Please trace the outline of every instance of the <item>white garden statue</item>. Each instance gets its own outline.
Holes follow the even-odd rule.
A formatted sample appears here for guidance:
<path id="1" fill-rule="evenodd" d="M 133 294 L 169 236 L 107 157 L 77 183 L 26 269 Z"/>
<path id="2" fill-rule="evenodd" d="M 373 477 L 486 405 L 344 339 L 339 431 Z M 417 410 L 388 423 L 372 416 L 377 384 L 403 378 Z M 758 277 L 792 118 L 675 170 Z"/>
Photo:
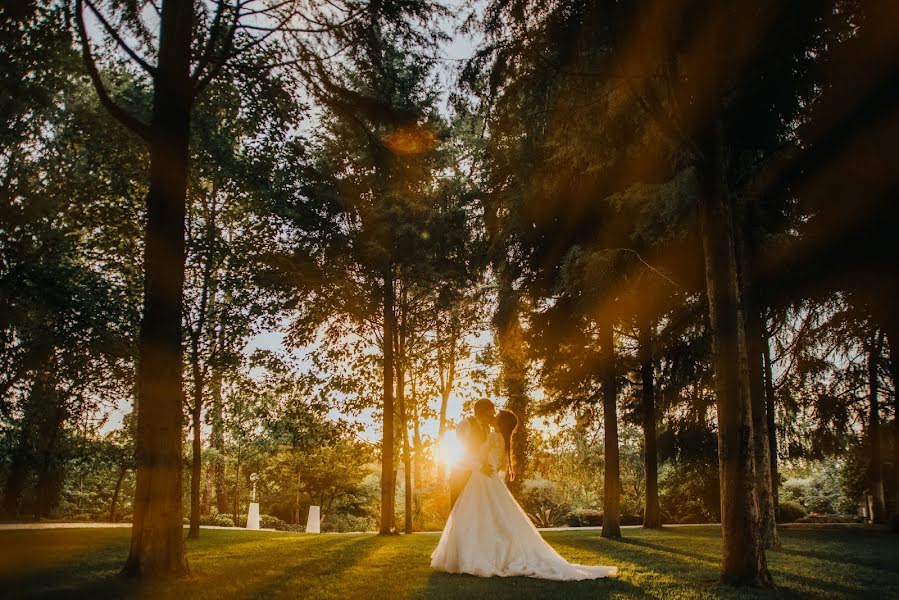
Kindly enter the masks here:
<path id="1" fill-rule="evenodd" d="M 308 515 L 306 529 L 304 530 L 308 533 L 320 533 L 320 506 L 310 506 Z"/>
<path id="2" fill-rule="evenodd" d="M 251 502 L 249 506 L 248 515 L 245 529 L 256 530 L 260 529 L 260 516 L 259 505 L 256 501 L 256 483 L 258 479 L 258 473 L 251 473 L 250 478 L 253 485 L 252 489 Z"/>

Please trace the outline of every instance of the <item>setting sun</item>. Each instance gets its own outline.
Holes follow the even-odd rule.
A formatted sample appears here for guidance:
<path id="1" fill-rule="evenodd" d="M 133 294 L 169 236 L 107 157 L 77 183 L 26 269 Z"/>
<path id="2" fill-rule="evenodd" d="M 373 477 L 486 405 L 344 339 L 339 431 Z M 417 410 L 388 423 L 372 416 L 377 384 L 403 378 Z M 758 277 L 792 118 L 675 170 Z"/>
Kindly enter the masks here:
<path id="1" fill-rule="evenodd" d="M 450 430 L 445 433 L 443 438 L 440 442 L 437 449 L 437 459 L 448 468 L 456 464 L 461 458 L 463 454 L 463 448 L 454 430 Z"/>

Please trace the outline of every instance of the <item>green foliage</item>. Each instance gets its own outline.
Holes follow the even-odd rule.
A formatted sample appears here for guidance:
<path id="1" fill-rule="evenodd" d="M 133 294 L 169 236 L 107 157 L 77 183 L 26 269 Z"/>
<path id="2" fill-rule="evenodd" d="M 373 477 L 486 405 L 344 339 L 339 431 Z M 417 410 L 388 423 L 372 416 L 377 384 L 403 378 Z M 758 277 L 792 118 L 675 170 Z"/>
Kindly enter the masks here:
<path id="1" fill-rule="evenodd" d="M 552 481 L 532 479 L 525 481 L 521 489 L 519 500 L 523 508 L 537 527 L 554 527 L 562 525 L 571 508 L 565 501 L 557 487 Z"/>
<path id="2" fill-rule="evenodd" d="M 338 513 L 333 515 L 326 515 L 321 525 L 322 532 L 337 532 L 341 533 L 352 532 L 366 532 L 375 530 L 377 526 L 377 520 L 372 516 L 358 516 Z"/>
<path id="3" fill-rule="evenodd" d="M 791 469 L 783 472 L 784 479 L 781 485 L 779 497 L 781 502 L 788 501 L 796 502 L 808 512 L 819 514 L 835 514 L 843 511 L 839 508 L 846 503 L 842 498 L 841 485 L 841 472 L 845 469 L 836 461 L 828 461 L 824 463 L 811 463 L 802 469 Z M 857 502 L 856 498 L 848 500 Z"/>
<path id="4" fill-rule="evenodd" d="M 780 523 L 792 523 L 808 515 L 807 509 L 797 502 L 789 500 L 781 500 L 778 505 L 777 510 L 777 521 Z"/>
<path id="5" fill-rule="evenodd" d="M 232 516 L 220 514 L 216 516 L 213 520 L 211 524 L 216 526 L 225 527 L 235 527 L 235 520 Z"/>
<path id="6" fill-rule="evenodd" d="M 284 521 L 276 517 L 266 514 L 260 514 L 260 528 L 267 529 L 273 529 L 281 531 L 285 530 L 287 525 Z"/>
<path id="7" fill-rule="evenodd" d="M 846 454 L 840 473 L 840 500 L 837 507 L 839 512 L 845 514 L 856 514 L 859 502 L 863 496 L 869 493 L 870 487 L 867 459 L 863 456 L 863 448 L 860 443 L 852 447 L 850 452 Z"/>
<path id="8" fill-rule="evenodd" d="M 566 516 L 566 524 L 570 527 L 594 527 L 602 525 L 603 516 L 602 511 L 590 509 L 575 509 Z"/>
<path id="9" fill-rule="evenodd" d="M 718 522 L 720 518 L 720 508 L 718 474 L 717 465 L 697 463 L 669 463 L 660 469 L 660 504 L 663 512 L 667 515 L 666 522 L 679 523 L 703 523 Z"/>

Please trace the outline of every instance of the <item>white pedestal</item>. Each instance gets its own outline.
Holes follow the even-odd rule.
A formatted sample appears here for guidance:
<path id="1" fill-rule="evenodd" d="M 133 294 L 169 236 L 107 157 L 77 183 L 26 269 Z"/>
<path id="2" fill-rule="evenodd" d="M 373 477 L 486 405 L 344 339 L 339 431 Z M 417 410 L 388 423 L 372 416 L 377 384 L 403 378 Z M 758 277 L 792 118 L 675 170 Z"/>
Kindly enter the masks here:
<path id="1" fill-rule="evenodd" d="M 246 526 L 246 529 L 256 530 L 260 529 L 260 519 L 259 504 L 255 502 L 249 504 L 249 508 Z"/>
<path id="2" fill-rule="evenodd" d="M 307 520 L 306 531 L 308 533 L 320 533 L 320 506 L 310 506 Z"/>

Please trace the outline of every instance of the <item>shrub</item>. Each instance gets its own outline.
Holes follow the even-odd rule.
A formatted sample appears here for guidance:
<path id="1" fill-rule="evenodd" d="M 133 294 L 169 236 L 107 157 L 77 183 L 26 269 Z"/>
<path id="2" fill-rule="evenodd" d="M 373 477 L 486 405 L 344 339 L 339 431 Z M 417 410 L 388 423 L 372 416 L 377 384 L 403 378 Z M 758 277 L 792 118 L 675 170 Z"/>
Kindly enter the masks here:
<path id="1" fill-rule="evenodd" d="M 234 519 L 227 515 L 220 514 L 216 516 L 213 524 L 217 526 L 224 527 L 235 527 Z"/>
<path id="2" fill-rule="evenodd" d="M 567 525 L 571 527 L 593 527 L 602 525 L 603 517 L 603 512 L 592 509 L 578 509 L 569 513 L 566 518 Z"/>
<path id="3" fill-rule="evenodd" d="M 620 525 L 642 525 L 643 519 L 641 515 L 630 514 L 626 514 L 620 516 Z"/>
<path id="4" fill-rule="evenodd" d="M 791 501 L 781 501 L 776 512 L 777 522 L 782 523 L 787 523 L 794 522 L 807 516 L 808 512 L 799 503 Z"/>
<path id="5" fill-rule="evenodd" d="M 370 531 L 374 525 L 369 517 L 361 517 L 340 513 L 327 516 L 321 526 L 322 532 L 361 532 Z M 398 522 L 401 522 L 399 515 Z"/>
<path id="6" fill-rule="evenodd" d="M 531 513 L 527 513 L 537 528 L 542 528 L 557 527 L 563 524 L 568 511 L 566 506 L 554 506 Z"/>
<path id="7" fill-rule="evenodd" d="M 807 523 L 830 524 L 848 524 L 861 522 L 861 518 L 856 516 L 844 515 L 812 515 L 796 519 L 795 523 Z"/>
<path id="8" fill-rule="evenodd" d="M 678 516 L 676 523 L 681 524 L 703 524 L 713 522 L 707 517 L 705 513 L 689 513 Z"/>
<path id="9" fill-rule="evenodd" d="M 532 479 L 524 482 L 521 494 L 521 505 L 537 527 L 554 527 L 562 525 L 566 516 L 570 512 L 570 508 L 564 501 L 561 494 L 554 483 L 546 480 L 538 479 Z"/>
<path id="10" fill-rule="evenodd" d="M 285 530 L 286 523 L 278 517 L 262 514 L 264 515 L 260 515 L 260 528 L 267 529 Z"/>
<path id="11" fill-rule="evenodd" d="M 720 517 L 719 475 L 716 463 L 707 464 L 703 462 L 670 462 L 660 467 L 660 503 L 671 512 L 669 523 L 711 523 L 718 522 Z M 693 444 L 697 447 L 703 447 L 701 441 L 705 434 L 701 434 L 699 442 Z"/>

